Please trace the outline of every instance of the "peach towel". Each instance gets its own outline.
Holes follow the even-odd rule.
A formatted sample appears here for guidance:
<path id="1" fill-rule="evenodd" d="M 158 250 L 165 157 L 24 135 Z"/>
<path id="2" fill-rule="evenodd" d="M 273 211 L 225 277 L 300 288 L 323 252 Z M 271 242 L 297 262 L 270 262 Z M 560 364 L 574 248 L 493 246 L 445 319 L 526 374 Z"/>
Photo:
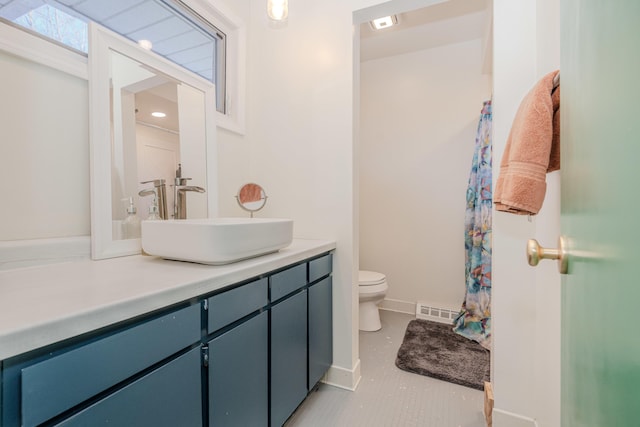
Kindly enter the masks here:
<path id="1" fill-rule="evenodd" d="M 497 210 L 522 215 L 537 214 L 542 206 L 546 190 L 546 173 L 560 169 L 560 86 L 554 88 L 554 77 L 560 72 L 556 70 L 544 76 L 523 99 L 516 114 L 501 162 L 499 176 L 495 186 L 494 201 Z"/>

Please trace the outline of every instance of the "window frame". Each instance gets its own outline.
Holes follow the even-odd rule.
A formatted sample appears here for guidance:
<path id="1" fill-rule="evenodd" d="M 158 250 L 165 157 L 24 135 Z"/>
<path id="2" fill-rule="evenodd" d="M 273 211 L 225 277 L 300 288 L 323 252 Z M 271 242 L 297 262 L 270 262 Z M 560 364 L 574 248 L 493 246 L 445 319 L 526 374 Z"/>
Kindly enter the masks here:
<path id="1" fill-rule="evenodd" d="M 226 65 L 225 97 L 226 113 L 217 112 L 216 123 L 218 128 L 222 128 L 241 135 L 245 135 L 245 98 L 246 54 L 246 27 L 243 21 L 232 12 L 227 6 L 220 2 L 215 4 L 210 0 L 180 0 L 186 5 L 226 35 Z"/>
<path id="2" fill-rule="evenodd" d="M 225 85 L 224 89 L 225 97 L 225 113 L 216 112 L 216 127 L 224 129 L 241 135 L 245 134 L 246 27 L 244 23 L 223 4 L 214 4 L 209 0 L 181 0 L 184 4 L 226 35 Z M 84 53 L 34 33 L 24 28 L 5 21 L 0 21 L 0 49 L 84 79 L 88 81 L 88 61 Z"/>
<path id="3" fill-rule="evenodd" d="M 69 74 L 84 80 L 88 80 L 88 60 L 85 54 L 68 47 L 62 45 L 55 41 L 51 41 L 22 28 L 2 21 L 0 24 L 0 49 L 6 52 Z"/>

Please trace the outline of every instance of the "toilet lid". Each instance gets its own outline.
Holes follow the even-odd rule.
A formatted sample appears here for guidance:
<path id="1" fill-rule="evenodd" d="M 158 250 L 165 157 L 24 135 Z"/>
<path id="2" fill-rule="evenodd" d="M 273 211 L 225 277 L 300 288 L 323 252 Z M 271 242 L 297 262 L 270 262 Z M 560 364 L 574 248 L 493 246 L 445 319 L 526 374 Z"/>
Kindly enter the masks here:
<path id="1" fill-rule="evenodd" d="M 386 279 L 385 275 L 381 273 L 361 270 L 359 273 L 359 286 L 365 286 L 378 285 L 384 282 Z"/>

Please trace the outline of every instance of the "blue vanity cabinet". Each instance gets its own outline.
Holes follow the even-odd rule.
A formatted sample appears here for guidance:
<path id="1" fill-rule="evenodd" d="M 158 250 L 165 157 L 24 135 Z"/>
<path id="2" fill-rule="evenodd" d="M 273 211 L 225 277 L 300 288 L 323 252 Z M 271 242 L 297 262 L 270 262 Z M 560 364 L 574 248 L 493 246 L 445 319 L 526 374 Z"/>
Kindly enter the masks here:
<path id="1" fill-rule="evenodd" d="M 307 263 L 303 263 L 270 276 L 269 283 L 271 307 L 270 312 L 270 334 L 271 344 L 270 363 L 271 381 L 270 385 L 271 405 L 271 411 L 270 418 L 272 427 L 281 426 L 295 410 L 307 395 L 307 359 L 308 355 L 307 338 Z"/>
<path id="2" fill-rule="evenodd" d="M 308 264 L 309 269 L 308 306 L 308 387 L 310 391 L 327 371 L 332 363 L 333 350 L 332 339 L 333 335 L 332 308 L 332 254 L 328 254 L 312 260 Z"/>
<path id="3" fill-rule="evenodd" d="M 305 398 L 308 392 L 307 383 L 307 290 L 305 289 L 271 307 L 271 381 L 270 387 L 271 395 L 271 427 L 282 426 L 288 418 Z"/>
<path id="4" fill-rule="evenodd" d="M 332 279 L 330 276 L 310 285 L 308 291 L 308 327 L 309 341 L 308 370 L 308 385 L 310 391 L 327 371 L 332 363 L 333 350 L 332 341 Z"/>
<path id="5" fill-rule="evenodd" d="M 194 404 L 190 399 L 195 398 L 199 407 L 201 401 L 199 379 L 201 367 L 200 357 L 183 357 L 193 346 L 199 355 L 199 345 L 201 334 L 201 309 L 199 303 L 180 309 L 171 309 L 161 314 L 148 317 L 100 334 L 74 339 L 72 343 L 59 344 L 2 362 L 2 407 L 0 425 L 7 427 L 20 426 L 30 427 L 46 423 L 61 423 L 73 414 L 82 413 L 81 420 L 92 419 L 90 423 L 73 424 L 70 420 L 68 425 L 98 425 L 110 422 L 110 418 L 98 419 L 105 410 L 138 419 L 134 406 L 142 408 L 152 406 L 162 394 L 153 383 L 174 383 L 175 369 L 169 369 L 172 359 L 182 368 L 189 365 L 184 375 L 198 380 L 197 386 L 181 388 L 175 399 L 167 399 L 164 410 L 182 413 L 181 407 L 191 409 Z M 201 415 L 199 424 L 188 423 L 183 425 L 201 425 Z"/>
<path id="6" fill-rule="evenodd" d="M 209 426 L 239 427 L 254 426 L 268 426 L 269 397 L 268 378 L 268 335 L 268 281 L 263 278 L 221 293 L 208 299 L 208 332 L 214 334 L 207 347 L 208 357 L 208 390 Z"/>
<path id="7" fill-rule="evenodd" d="M 226 426 L 233 427 L 256 426 L 268 426 L 268 312 L 265 311 L 251 319 L 215 338 L 209 342 L 209 369 L 208 373 L 209 389 L 209 426 Z"/>
<path id="8" fill-rule="evenodd" d="M 141 378 L 54 426 L 61 427 L 111 426 L 196 427 L 202 425 L 201 372 L 201 355 L 200 348 L 194 348 Z"/>
<path id="9" fill-rule="evenodd" d="M 282 426 L 332 364 L 332 255 L 324 254 L 232 285 L 144 315 L 5 360 L 0 361 L 0 427 L 65 426 L 154 426 L 275 427 Z"/>

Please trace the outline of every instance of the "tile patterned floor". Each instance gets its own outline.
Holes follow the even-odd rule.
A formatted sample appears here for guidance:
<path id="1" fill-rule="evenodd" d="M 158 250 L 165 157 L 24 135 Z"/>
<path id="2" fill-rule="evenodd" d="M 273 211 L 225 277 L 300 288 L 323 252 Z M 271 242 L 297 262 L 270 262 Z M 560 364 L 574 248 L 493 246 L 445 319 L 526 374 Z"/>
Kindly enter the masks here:
<path id="1" fill-rule="evenodd" d="M 483 404 L 483 392 L 400 370 L 395 365 L 395 358 L 409 321 L 416 318 L 412 315 L 381 310 L 382 330 L 375 332 L 360 332 L 360 353 L 362 378 L 357 390 L 352 392 L 323 384 L 309 396 L 286 423 L 286 427 L 318 427 L 333 426 L 402 427 L 406 426 L 435 427 L 484 427 Z"/>

